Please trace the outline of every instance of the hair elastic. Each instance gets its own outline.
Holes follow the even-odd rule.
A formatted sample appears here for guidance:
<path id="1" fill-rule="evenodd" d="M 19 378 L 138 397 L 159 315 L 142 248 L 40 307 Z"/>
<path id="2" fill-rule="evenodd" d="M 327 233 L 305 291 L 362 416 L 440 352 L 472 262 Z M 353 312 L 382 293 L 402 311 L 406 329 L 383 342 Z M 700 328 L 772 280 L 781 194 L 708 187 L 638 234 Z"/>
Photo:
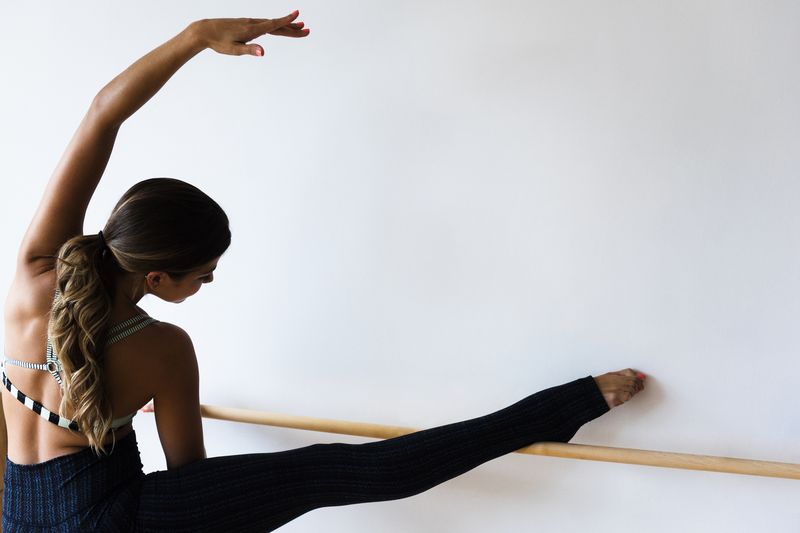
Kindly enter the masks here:
<path id="1" fill-rule="evenodd" d="M 107 244 L 106 243 L 102 230 L 100 230 L 97 235 L 99 236 L 102 247 L 101 249 L 104 253 L 106 250 L 110 250 Z"/>

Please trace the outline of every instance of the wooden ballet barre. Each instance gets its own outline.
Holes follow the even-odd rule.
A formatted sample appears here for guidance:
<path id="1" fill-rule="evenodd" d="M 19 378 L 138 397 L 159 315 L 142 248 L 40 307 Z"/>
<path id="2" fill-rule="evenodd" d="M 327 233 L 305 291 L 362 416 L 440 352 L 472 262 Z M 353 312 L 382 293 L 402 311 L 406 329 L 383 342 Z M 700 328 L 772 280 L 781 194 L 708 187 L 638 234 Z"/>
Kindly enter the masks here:
<path id="1" fill-rule="evenodd" d="M 662 467 L 795 479 L 800 479 L 800 464 L 658 451 L 551 442 L 540 442 L 515 451 L 525 454 Z M 201 415 L 206 418 L 356 436 L 385 439 L 401 436 L 418 431 L 412 428 L 280 414 L 235 408 L 201 405 Z"/>

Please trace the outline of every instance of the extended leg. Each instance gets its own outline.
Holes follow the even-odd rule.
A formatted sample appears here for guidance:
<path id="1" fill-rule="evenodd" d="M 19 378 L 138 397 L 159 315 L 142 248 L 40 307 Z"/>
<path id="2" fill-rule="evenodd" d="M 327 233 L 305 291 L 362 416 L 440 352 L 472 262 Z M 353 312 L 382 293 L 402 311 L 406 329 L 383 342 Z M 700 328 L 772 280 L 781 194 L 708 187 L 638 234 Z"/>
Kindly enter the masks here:
<path id="1" fill-rule="evenodd" d="M 538 441 L 569 441 L 582 425 L 608 411 L 609 407 L 593 377 L 586 377 L 538 392 L 506 408 L 482 417 L 421 431 L 401 437 L 363 444 L 317 444 L 284 452 L 250 454 L 204 459 L 177 469 L 148 474 L 143 482 L 138 520 L 143 531 L 193 531 L 257 532 L 270 531 L 315 508 L 398 499 L 417 494 L 470 470 L 483 463 Z"/>

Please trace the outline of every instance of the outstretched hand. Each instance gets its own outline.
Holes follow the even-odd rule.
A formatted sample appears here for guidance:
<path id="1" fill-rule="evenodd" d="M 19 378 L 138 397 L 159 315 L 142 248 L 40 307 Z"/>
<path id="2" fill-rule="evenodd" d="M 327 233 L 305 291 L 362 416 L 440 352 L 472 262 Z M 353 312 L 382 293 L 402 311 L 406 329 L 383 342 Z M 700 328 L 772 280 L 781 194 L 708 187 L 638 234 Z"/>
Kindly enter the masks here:
<path id="1" fill-rule="evenodd" d="M 311 31 L 304 27 L 304 22 L 294 22 L 299 15 L 299 10 L 281 18 L 273 19 L 237 18 L 204 19 L 193 23 L 195 33 L 206 46 L 221 54 L 232 55 L 249 55 L 262 56 L 264 52 L 263 48 L 256 44 L 246 44 L 250 41 L 267 33 L 274 35 L 290 37 L 307 37 Z"/>

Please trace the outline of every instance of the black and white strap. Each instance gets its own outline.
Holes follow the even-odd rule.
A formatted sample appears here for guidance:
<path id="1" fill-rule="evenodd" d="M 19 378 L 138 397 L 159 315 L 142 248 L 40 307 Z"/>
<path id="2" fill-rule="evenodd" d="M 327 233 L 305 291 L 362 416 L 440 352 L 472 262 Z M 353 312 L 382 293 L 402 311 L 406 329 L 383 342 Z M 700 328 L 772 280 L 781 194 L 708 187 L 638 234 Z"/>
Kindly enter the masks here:
<path id="1" fill-rule="evenodd" d="M 27 407 L 45 419 L 61 427 L 67 428 L 75 431 L 79 431 L 78 423 L 50 411 L 37 401 L 30 398 L 16 388 L 7 377 L 3 367 L 2 374 L 2 381 L 8 391 Z"/>

